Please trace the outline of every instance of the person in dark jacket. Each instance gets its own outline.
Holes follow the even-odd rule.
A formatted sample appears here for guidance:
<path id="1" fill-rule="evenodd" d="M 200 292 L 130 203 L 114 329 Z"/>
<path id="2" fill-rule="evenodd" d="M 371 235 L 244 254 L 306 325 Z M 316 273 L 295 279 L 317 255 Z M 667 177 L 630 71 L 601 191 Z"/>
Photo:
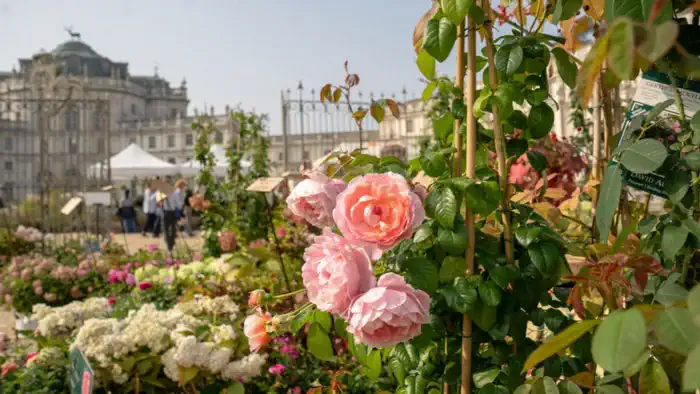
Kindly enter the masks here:
<path id="1" fill-rule="evenodd" d="M 119 213 L 123 225 L 123 229 L 125 233 L 133 233 L 137 231 L 136 224 L 136 212 L 134 208 L 133 201 L 131 194 L 129 189 L 125 189 L 124 194 L 124 198 L 120 204 Z"/>

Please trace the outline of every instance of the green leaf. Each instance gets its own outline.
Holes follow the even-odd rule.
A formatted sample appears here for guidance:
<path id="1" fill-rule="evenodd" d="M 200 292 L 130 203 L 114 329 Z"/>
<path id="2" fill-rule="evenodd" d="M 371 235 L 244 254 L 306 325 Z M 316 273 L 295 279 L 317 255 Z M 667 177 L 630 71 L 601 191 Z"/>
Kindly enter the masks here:
<path id="1" fill-rule="evenodd" d="M 555 274 L 559 262 L 563 256 L 560 249 L 558 245 L 552 242 L 542 242 L 539 246 L 543 255 L 546 266 L 546 271 L 543 272 L 543 274 Z"/>
<path id="2" fill-rule="evenodd" d="M 646 122 L 649 122 L 655 119 L 667 108 L 674 104 L 675 100 L 674 99 L 670 99 L 657 104 L 646 114 L 645 119 Z"/>
<path id="3" fill-rule="evenodd" d="M 435 77 L 436 63 L 434 58 L 423 48 L 417 55 L 416 63 L 421 73 L 425 78 L 432 81 Z M 438 85 L 436 81 L 433 88 Z M 430 94 L 432 95 L 432 90 Z"/>
<path id="4" fill-rule="evenodd" d="M 466 201 L 468 206 L 481 216 L 486 217 L 492 213 L 496 209 L 497 209 L 500 202 L 500 189 L 497 182 L 483 182 L 474 184 L 468 187 L 466 191 Z"/>
<path id="5" fill-rule="evenodd" d="M 534 383 L 530 392 L 532 394 L 559 394 L 558 389 L 553 379 L 549 377 L 545 376 L 545 377 L 539 379 Z"/>
<path id="6" fill-rule="evenodd" d="M 646 350 L 640 354 L 636 361 L 631 364 L 623 370 L 623 375 L 626 377 L 630 377 L 636 375 L 648 361 L 651 354 L 650 350 Z"/>
<path id="7" fill-rule="evenodd" d="M 693 116 L 690 121 L 690 125 L 693 131 L 698 132 L 700 132 L 700 110 L 693 115 Z"/>
<path id="8" fill-rule="evenodd" d="M 475 387 L 480 389 L 489 384 L 494 382 L 498 376 L 500 372 L 499 368 L 494 367 L 483 371 L 475 372 L 473 375 L 473 380 Z"/>
<path id="9" fill-rule="evenodd" d="M 639 388 L 641 393 L 658 394 L 671 394 L 670 381 L 661 364 L 652 359 L 644 366 L 644 367 L 640 375 L 639 382 Z"/>
<path id="10" fill-rule="evenodd" d="M 700 371 L 700 345 L 697 345 L 689 354 L 684 365 L 684 369 L 682 385 L 683 391 L 687 392 L 695 390 L 700 389 L 700 373 L 697 372 Z"/>
<path id="11" fill-rule="evenodd" d="M 510 75 L 514 73 L 520 66 L 524 57 L 523 49 L 517 44 L 502 45 L 495 54 L 495 63 L 496 69 Z"/>
<path id="12" fill-rule="evenodd" d="M 678 253 L 685 243 L 687 239 L 689 232 L 685 227 L 674 225 L 668 225 L 663 229 L 662 242 L 662 250 L 666 259 L 673 259 Z"/>
<path id="13" fill-rule="evenodd" d="M 406 370 L 403 365 L 401 361 L 396 357 L 392 357 L 389 363 L 389 367 L 391 372 L 394 376 L 397 382 L 403 382 L 406 377 Z"/>
<path id="14" fill-rule="evenodd" d="M 307 347 L 314 356 L 320 360 L 327 361 L 334 359 L 333 347 L 328 334 L 321 326 L 318 322 L 315 322 L 310 325 L 307 338 Z"/>
<path id="15" fill-rule="evenodd" d="M 535 171 L 541 174 L 548 166 L 547 158 L 542 153 L 535 151 L 527 151 L 527 157 L 528 161 Z"/>
<path id="16" fill-rule="evenodd" d="M 448 283 L 452 283 L 456 277 L 464 275 L 466 268 L 466 263 L 465 258 L 461 257 L 447 256 L 443 261 L 440 269 L 439 276 L 440 281 Z"/>
<path id="17" fill-rule="evenodd" d="M 622 172 L 619 165 L 611 165 L 606 169 L 603 182 L 600 189 L 600 193 L 596 211 L 596 223 L 599 233 L 599 239 L 603 240 L 607 240 L 608 238 L 614 214 L 618 206 L 622 187 Z"/>
<path id="18" fill-rule="evenodd" d="M 668 152 L 665 146 L 660 142 L 652 138 L 646 138 L 636 142 L 623 152 L 620 161 L 625 168 L 634 173 L 641 174 L 648 174 L 658 169 L 664 162 L 668 156 Z"/>
<path id="19" fill-rule="evenodd" d="M 634 59 L 635 59 L 634 30 L 632 20 L 622 17 L 615 20 L 609 30 L 610 39 L 610 43 L 608 51 L 608 64 L 617 77 L 623 80 L 630 80 L 636 77 Z"/>
<path id="20" fill-rule="evenodd" d="M 196 367 L 179 367 L 179 381 L 178 383 L 180 387 L 183 387 L 193 380 L 199 373 L 199 369 Z"/>
<path id="21" fill-rule="evenodd" d="M 669 305 L 686 298 L 688 294 L 687 290 L 683 287 L 677 284 L 670 280 L 667 280 L 661 285 L 654 295 L 654 300 L 664 305 Z"/>
<path id="22" fill-rule="evenodd" d="M 552 129 L 554 122 L 554 113 L 551 107 L 545 103 L 540 104 L 532 107 L 528 117 L 528 129 L 530 137 L 534 139 L 540 139 L 548 135 Z"/>
<path id="23" fill-rule="evenodd" d="M 382 368 L 381 351 L 377 349 L 373 349 L 368 355 L 367 362 L 365 366 L 367 375 L 372 381 L 377 381 L 382 372 Z"/>
<path id="24" fill-rule="evenodd" d="M 689 311 L 695 320 L 700 323 L 700 285 L 696 285 L 689 293 L 687 299 L 687 306 Z"/>
<path id="25" fill-rule="evenodd" d="M 680 204 L 690 188 L 691 178 L 690 174 L 686 171 L 674 171 L 667 175 L 665 183 L 665 190 L 668 195 L 670 200 L 675 204 Z"/>
<path id="26" fill-rule="evenodd" d="M 604 385 L 596 388 L 596 394 L 625 394 L 623 390 L 620 387 L 612 385 Z"/>
<path id="27" fill-rule="evenodd" d="M 432 235 L 432 229 L 429 223 L 423 223 L 418 229 L 415 234 L 413 239 L 414 243 L 420 243 L 424 241 L 429 239 Z"/>
<path id="28" fill-rule="evenodd" d="M 432 81 L 427 84 L 422 93 L 421 96 L 422 101 L 426 102 L 430 100 L 432 97 L 434 92 L 438 85 L 438 81 Z"/>
<path id="29" fill-rule="evenodd" d="M 330 313 L 322 311 L 314 311 L 312 315 L 311 315 L 309 319 L 309 323 L 317 322 L 326 332 L 330 333 L 332 325 L 332 317 Z"/>
<path id="30" fill-rule="evenodd" d="M 479 296 L 487 306 L 495 307 L 499 305 L 501 301 L 502 294 L 500 288 L 492 281 L 487 281 L 479 284 L 478 288 Z"/>
<path id="31" fill-rule="evenodd" d="M 520 244 L 526 248 L 528 248 L 534 241 L 538 240 L 538 238 L 543 231 L 541 227 L 522 226 L 515 230 L 515 235 L 516 239 Z"/>
<path id="32" fill-rule="evenodd" d="M 637 308 L 624 311 L 616 311 L 606 317 L 595 333 L 592 343 L 592 353 L 594 361 L 609 372 L 621 372 L 629 365 L 633 363 L 646 347 L 646 324 L 642 314 Z"/>
<path id="33" fill-rule="evenodd" d="M 578 70 L 576 63 L 572 60 L 570 55 L 562 48 L 556 47 L 551 52 L 555 59 L 558 72 L 563 82 L 572 89 L 575 89 Z M 566 3 L 570 3 L 579 2 L 580 5 L 580 0 L 567 0 Z"/>
<path id="34" fill-rule="evenodd" d="M 446 112 L 444 115 L 436 120 L 433 120 L 433 131 L 436 137 L 440 140 L 444 141 L 451 132 L 454 124 L 454 118 L 450 112 Z"/>
<path id="35" fill-rule="evenodd" d="M 700 333 L 693 322 L 693 317 L 687 308 L 671 308 L 660 312 L 654 323 L 655 330 L 659 343 L 668 349 L 680 354 L 685 355 L 697 344 L 700 339 Z"/>
<path id="36" fill-rule="evenodd" d="M 700 171 L 700 152 L 690 152 L 685 156 L 684 161 L 690 170 L 695 171 Z"/>
<path id="37" fill-rule="evenodd" d="M 407 281 L 413 285 L 429 293 L 432 293 L 436 291 L 438 287 L 438 271 L 435 265 L 428 259 L 421 257 L 416 257 L 407 259 L 404 265 L 407 271 Z"/>
<path id="38" fill-rule="evenodd" d="M 567 20 L 575 16 L 582 6 L 582 0 L 560 0 L 556 2 L 556 3 L 551 22 L 555 25 L 562 21 Z"/>
<path id="39" fill-rule="evenodd" d="M 453 24 L 458 25 L 465 22 L 466 17 L 472 4 L 472 0 L 441 0 L 440 2 L 442 11 L 445 15 Z"/>
<path id="40" fill-rule="evenodd" d="M 447 170 L 447 164 L 444 155 L 438 152 L 425 152 L 420 158 L 420 162 L 425 174 L 431 177 L 438 177 L 443 175 Z"/>
<path id="41" fill-rule="evenodd" d="M 549 339 L 530 354 L 523 367 L 522 373 L 536 366 L 543 361 L 569 347 L 581 337 L 587 333 L 601 322 L 597 320 L 583 320 L 575 323 L 566 328 L 562 331 Z"/>
<path id="42" fill-rule="evenodd" d="M 429 54 L 438 61 L 442 62 L 448 58 L 456 39 L 456 25 L 451 22 L 445 17 L 438 19 L 432 19 L 427 22 L 425 27 L 423 41 L 423 47 L 427 52 Z"/>
<path id="43" fill-rule="evenodd" d="M 303 328 L 312 316 L 313 312 L 312 311 L 307 309 L 303 312 L 295 316 L 292 322 L 291 326 L 292 332 L 296 334 L 301 328 Z"/>
<path id="44" fill-rule="evenodd" d="M 627 17 L 637 22 L 647 22 L 651 14 L 651 10 L 656 2 L 652 0 L 607 0 L 604 14 L 606 19 L 610 23 L 621 17 Z M 654 23 L 658 24 L 670 20 L 672 16 L 672 11 L 671 2 L 666 2 L 656 19 Z"/>
<path id="45" fill-rule="evenodd" d="M 435 218 L 441 226 L 449 229 L 453 229 L 456 215 L 458 210 L 457 201 L 455 194 L 449 187 L 443 187 L 435 190 L 437 200 L 435 210 Z"/>
<path id="46" fill-rule="evenodd" d="M 233 382 L 227 389 L 227 394 L 245 394 L 245 388 L 243 384 L 239 382 Z"/>
<path id="47" fill-rule="evenodd" d="M 497 318 L 497 310 L 495 307 L 491 307 L 482 302 L 476 302 L 470 314 L 475 324 L 480 328 L 485 331 L 490 330 L 496 322 Z"/>
<path id="48" fill-rule="evenodd" d="M 446 252 L 454 256 L 462 256 L 466 248 L 466 241 L 467 233 L 463 222 L 457 220 L 454 231 L 441 227 L 438 228 L 438 243 Z"/>
<path id="49" fill-rule="evenodd" d="M 500 288 L 505 289 L 511 281 L 515 280 L 520 278 L 520 272 L 515 266 L 511 265 L 507 265 L 505 266 L 494 266 L 489 272 L 491 280 L 499 286 Z"/>
<path id="50" fill-rule="evenodd" d="M 582 390 L 573 382 L 571 380 L 565 379 L 566 380 L 561 380 L 557 385 L 558 390 L 560 394 L 583 394 Z"/>

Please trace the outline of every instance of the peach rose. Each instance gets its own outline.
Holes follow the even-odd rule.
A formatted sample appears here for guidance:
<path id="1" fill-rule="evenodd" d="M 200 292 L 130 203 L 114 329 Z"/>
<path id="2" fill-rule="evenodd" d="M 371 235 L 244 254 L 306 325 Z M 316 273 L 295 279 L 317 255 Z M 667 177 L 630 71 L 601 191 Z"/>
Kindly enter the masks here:
<path id="1" fill-rule="evenodd" d="M 286 200 L 288 207 L 293 215 L 301 217 L 313 225 L 320 228 L 329 227 L 333 227 L 333 220 L 332 213 L 335 206 L 337 197 L 345 188 L 345 183 L 340 180 L 330 179 L 321 173 L 313 172 L 308 174 L 308 178 L 296 185 Z"/>
<path id="2" fill-rule="evenodd" d="M 307 248 L 304 254 L 305 263 L 302 267 L 302 276 L 309 300 L 321 310 L 340 315 L 344 315 L 353 299 L 373 287 L 377 281 L 373 275 L 369 256 L 364 248 L 349 243 L 345 239 L 326 228 L 321 236 L 316 236 L 313 244 Z"/>
<path id="3" fill-rule="evenodd" d="M 265 295 L 265 291 L 260 289 L 253 291 L 249 293 L 248 305 L 256 307 L 259 306 L 262 300 Z"/>
<path id="4" fill-rule="evenodd" d="M 257 352 L 266 344 L 271 341 L 271 338 L 267 331 L 267 325 L 271 320 L 273 316 L 269 313 L 264 313 L 259 309 L 253 314 L 248 316 L 244 322 L 244 333 L 248 339 L 249 343 L 249 348 L 251 352 Z"/>
<path id="5" fill-rule="evenodd" d="M 430 297 L 425 292 L 418 290 L 407 284 L 402 276 L 392 273 L 388 273 L 381 276 L 378 281 L 377 286 L 357 298 L 350 307 L 348 317 L 348 330 L 358 342 L 378 348 L 389 347 L 407 341 L 421 334 L 421 326 L 429 322 L 430 318 L 429 308 L 430 304 Z"/>
<path id="6" fill-rule="evenodd" d="M 333 211 L 333 217 L 338 227 L 349 241 L 372 246 L 372 258 L 376 260 L 381 256 L 381 252 L 389 249 L 402 240 L 410 238 L 415 230 L 425 219 L 425 213 L 419 196 L 414 193 L 405 179 L 400 175 L 392 173 L 370 174 L 353 179 L 342 193 L 338 197 L 337 205 Z"/>

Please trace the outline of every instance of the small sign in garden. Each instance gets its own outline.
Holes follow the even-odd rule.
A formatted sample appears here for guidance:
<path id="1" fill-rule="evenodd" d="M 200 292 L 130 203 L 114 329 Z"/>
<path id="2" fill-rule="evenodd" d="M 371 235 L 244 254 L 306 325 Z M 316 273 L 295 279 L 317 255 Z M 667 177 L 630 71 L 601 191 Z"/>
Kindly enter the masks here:
<path id="1" fill-rule="evenodd" d="M 271 192 L 275 190 L 285 179 L 281 177 L 268 177 L 266 178 L 260 178 L 256 180 L 249 186 L 248 185 L 247 191 L 254 192 Z"/>
<path id="2" fill-rule="evenodd" d="M 92 394 L 94 386 L 94 372 L 89 362 L 84 355 L 79 349 L 73 349 L 70 354 L 71 367 L 70 370 L 70 390 L 71 394 Z"/>
<path id="3" fill-rule="evenodd" d="M 71 214 L 82 202 L 83 201 L 81 197 L 73 197 L 67 202 L 61 210 L 62 214 L 67 216 Z"/>
<path id="4" fill-rule="evenodd" d="M 667 74 L 658 72 L 644 72 L 634 97 L 630 104 L 626 117 L 623 122 L 618 147 L 627 142 L 640 136 L 641 128 L 644 121 L 655 107 L 662 112 L 653 115 L 658 118 L 670 115 L 678 115 L 679 111 L 674 101 L 674 89 Z M 633 172 L 623 168 L 623 180 L 627 185 L 663 198 L 668 198 L 665 188 L 665 177 L 656 171 L 644 174 Z M 677 77 L 677 83 L 684 107 L 686 117 L 691 118 L 700 108 L 700 83 L 695 81 L 687 81 Z M 652 137 L 668 146 L 674 142 L 672 129 L 662 135 L 654 135 L 647 130 L 644 138 Z M 640 158 L 645 155 L 640 152 Z"/>

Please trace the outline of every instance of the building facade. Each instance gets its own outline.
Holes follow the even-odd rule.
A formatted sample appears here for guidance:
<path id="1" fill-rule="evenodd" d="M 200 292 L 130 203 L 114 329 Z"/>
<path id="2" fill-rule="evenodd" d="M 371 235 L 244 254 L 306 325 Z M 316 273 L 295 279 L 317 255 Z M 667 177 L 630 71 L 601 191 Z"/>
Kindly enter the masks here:
<path id="1" fill-rule="evenodd" d="M 153 155 L 177 165 L 191 159 L 197 134 L 191 128 L 192 117 L 187 117 L 189 102 L 186 79 L 175 85 L 158 75 L 157 69 L 153 75 L 132 75 L 127 62 L 113 61 L 97 52 L 82 40 L 72 39 L 57 46 L 52 52 L 42 52 L 30 58 L 19 58 L 19 66 L 8 72 L 0 72 L 0 189 L 6 200 L 20 199 L 50 183 L 55 188 L 71 191 L 85 188 L 87 170 L 89 166 L 112 156 L 134 142 Z M 234 138 L 235 128 L 228 115 L 228 107 L 221 116 L 215 116 L 213 107 L 206 111 L 214 116 L 218 131 L 215 136 L 216 142 L 227 143 Z"/>

